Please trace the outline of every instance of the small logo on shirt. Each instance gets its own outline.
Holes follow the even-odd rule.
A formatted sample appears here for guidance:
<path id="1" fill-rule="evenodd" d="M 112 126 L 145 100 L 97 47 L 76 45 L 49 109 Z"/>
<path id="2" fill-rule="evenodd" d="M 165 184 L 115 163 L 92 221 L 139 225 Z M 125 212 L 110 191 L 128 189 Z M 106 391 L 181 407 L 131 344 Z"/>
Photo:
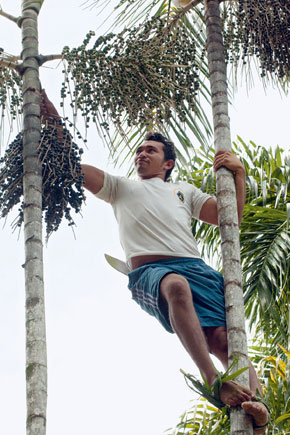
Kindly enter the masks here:
<path id="1" fill-rule="evenodd" d="M 183 192 L 179 190 L 177 193 L 177 196 L 182 203 L 184 203 L 184 196 Z"/>

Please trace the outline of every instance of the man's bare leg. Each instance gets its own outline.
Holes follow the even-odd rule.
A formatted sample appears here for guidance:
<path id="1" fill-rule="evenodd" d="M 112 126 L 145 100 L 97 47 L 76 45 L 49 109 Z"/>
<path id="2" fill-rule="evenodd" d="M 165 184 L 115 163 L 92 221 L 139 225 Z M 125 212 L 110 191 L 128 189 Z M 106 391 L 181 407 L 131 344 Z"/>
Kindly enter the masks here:
<path id="1" fill-rule="evenodd" d="M 187 280 L 180 275 L 171 273 L 165 276 L 161 282 L 160 287 L 161 300 L 166 302 L 168 306 L 169 316 L 172 327 L 178 336 L 183 345 L 191 357 L 205 377 L 210 385 L 212 385 L 216 374 L 209 353 L 209 348 L 205 336 L 194 308 L 191 291 Z M 234 406 L 250 400 L 253 396 L 250 390 L 242 386 L 232 382 L 224 383 L 220 392 L 220 398 L 225 403 Z"/>
<path id="2" fill-rule="evenodd" d="M 226 327 L 221 326 L 219 327 L 210 327 L 204 328 L 206 339 L 210 352 L 220 360 L 226 370 L 228 367 L 228 363 L 227 340 L 227 334 Z M 253 365 L 249 362 L 250 366 L 249 371 L 249 378 L 250 388 L 254 396 L 257 394 L 257 390 L 262 396 L 262 388 Z"/>
<path id="3" fill-rule="evenodd" d="M 217 357 L 221 362 L 226 370 L 228 366 L 227 337 L 227 332 L 225 327 L 221 326 L 222 327 L 214 327 L 204 328 L 206 339 L 211 353 Z M 256 424 L 256 425 L 263 426 L 268 422 L 268 411 L 265 406 L 261 403 L 252 401 L 247 401 L 241 404 L 246 413 L 251 414 Z M 250 388 L 254 396 L 257 394 L 257 390 L 262 396 L 262 388 L 257 376 L 255 369 L 250 361 L 249 374 L 249 378 Z M 257 429 L 253 430 L 255 434 L 262 434 L 265 432 L 265 428 Z"/>

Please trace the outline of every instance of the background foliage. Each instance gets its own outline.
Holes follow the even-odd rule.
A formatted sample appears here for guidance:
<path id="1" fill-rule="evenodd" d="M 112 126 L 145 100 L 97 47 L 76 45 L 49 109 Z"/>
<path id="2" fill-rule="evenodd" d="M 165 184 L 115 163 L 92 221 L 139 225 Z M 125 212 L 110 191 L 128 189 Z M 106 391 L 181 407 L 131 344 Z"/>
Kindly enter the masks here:
<path id="1" fill-rule="evenodd" d="M 290 354 L 287 350 L 280 346 L 275 352 L 275 354 L 271 354 L 272 349 L 267 346 L 252 346 L 250 349 L 250 354 L 255 365 L 259 376 L 263 384 L 264 399 L 271 411 L 271 418 L 266 433 L 270 435 L 286 435 L 290 433 L 290 380 L 289 376 L 290 364 Z M 222 411 L 210 405 L 202 397 L 201 399 L 192 402 L 192 407 L 183 413 L 176 427 L 167 431 L 168 435 L 228 435 L 230 432 L 230 424 L 225 407 Z M 277 354 L 282 352 L 282 357 L 277 356 Z"/>
<path id="2" fill-rule="evenodd" d="M 289 291 L 290 247 L 290 231 L 289 226 L 290 212 L 290 154 L 279 147 L 267 149 L 252 142 L 247 144 L 239 137 L 233 144 L 233 149 L 245 166 L 247 192 L 243 218 L 241 226 L 241 258 L 244 280 L 244 295 L 246 307 L 246 316 L 252 326 L 263 335 L 265 340 L 273 340 L 273 347 L 279 344 L 288 347 L 288 335 L 289 313 L 288 309 Z M 179 177 L 195 184 L 213 195 L 215 191 L 215 179 L 212 167 L 214 150 L 201 148 L 192 160 L 192 171 L 188 173 L 183 171 Z M 220 268 L 220 258 L 217 254 L 220 241 L 218 228 L 194 220 L 192 227 L 194 236 L 202 242 L 202 254 L 211 257 L 215 256 Z"/>
<path id="3" fill-rule="evenodd" d="M 250 356 L 257 369 L 260 378 L 263 384 L 264 397 L 271 410 L 271 422 L 266 433 L 286 435 L 290 432 L 290 410 L 289 389 L 290 375 L 289 330 L 289 307 L 290 231 L 289 223 L 290 189 L 290 154 L 279 147 L 267 149 L 252 142 L 247 145 L 239 136 L 232 146 L 246 168 L 247 196 L 241 228 L 241 258 L 244 281 L 244 296 L 246 307 L 246 317 L 255 333 L 254 344 L 250 351 Z M 176 435 L 187 434 L 229 434 L 229 423 L 226 414 L 208 404 L 204 399 L 193 402 L 193 407 L 184 413 L 175 429 L 169 433 Z M 215 193 L 215 179 L 212 167 L 214 149 L 199 149 L 192 160 L 192 169 L 189 173 L 183 170 L 178 179 L 186 180 L 211 193 Z M 220 263 L 218 248 L 220 241 L 218 228 L 193 220 L 192 227 L 194 236 L 202 242 L 202 252 Z"/>

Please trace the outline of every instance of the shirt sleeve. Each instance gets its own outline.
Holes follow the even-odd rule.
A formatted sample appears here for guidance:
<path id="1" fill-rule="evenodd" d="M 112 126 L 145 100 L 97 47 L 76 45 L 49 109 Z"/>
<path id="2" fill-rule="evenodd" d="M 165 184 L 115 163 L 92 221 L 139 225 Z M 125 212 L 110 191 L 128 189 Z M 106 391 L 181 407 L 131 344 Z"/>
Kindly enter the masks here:
<path id="1" fill-rule="evenodd" d="M 104 173 L 104 182 L 103 186 L 100 190 L 100 191 L 95 194 L 96 197 L 105 201 L 111 204 L 113 204 L 116 199 L 117 194 L 118 190 L 119 181 L 121 177 L 117 176 L 114 176 L 105 172 Z"/>
<path id="2" fill-rule="evenodd" d="M 199 219 L 200 213 L 202 207 L 208 199 L 213 198 L 214 197 L 210 195 L 193 186 L 192 187 L 192 195 L 191 199 L 192 215 L 194 218 Z"/>

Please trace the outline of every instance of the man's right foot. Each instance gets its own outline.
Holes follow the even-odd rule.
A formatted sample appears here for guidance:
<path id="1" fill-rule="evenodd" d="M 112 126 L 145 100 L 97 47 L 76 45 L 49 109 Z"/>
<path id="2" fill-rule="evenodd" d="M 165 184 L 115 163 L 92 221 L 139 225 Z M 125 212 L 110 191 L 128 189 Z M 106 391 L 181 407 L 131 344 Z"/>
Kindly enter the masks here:
<path id="1" fill-rule="evenodd" d="M 254 434 L 264 434 L 266 430 L 266 425 L 268 424 L 269 420 L 269 413 L 267 408 L 264 403 L 260 402 L 253 402 L 249 401 L 251 402 L 245 402 L 242 404 L 242 408 L 244 409 L 246 413 L 252 416 L 254 423 Z"/>

